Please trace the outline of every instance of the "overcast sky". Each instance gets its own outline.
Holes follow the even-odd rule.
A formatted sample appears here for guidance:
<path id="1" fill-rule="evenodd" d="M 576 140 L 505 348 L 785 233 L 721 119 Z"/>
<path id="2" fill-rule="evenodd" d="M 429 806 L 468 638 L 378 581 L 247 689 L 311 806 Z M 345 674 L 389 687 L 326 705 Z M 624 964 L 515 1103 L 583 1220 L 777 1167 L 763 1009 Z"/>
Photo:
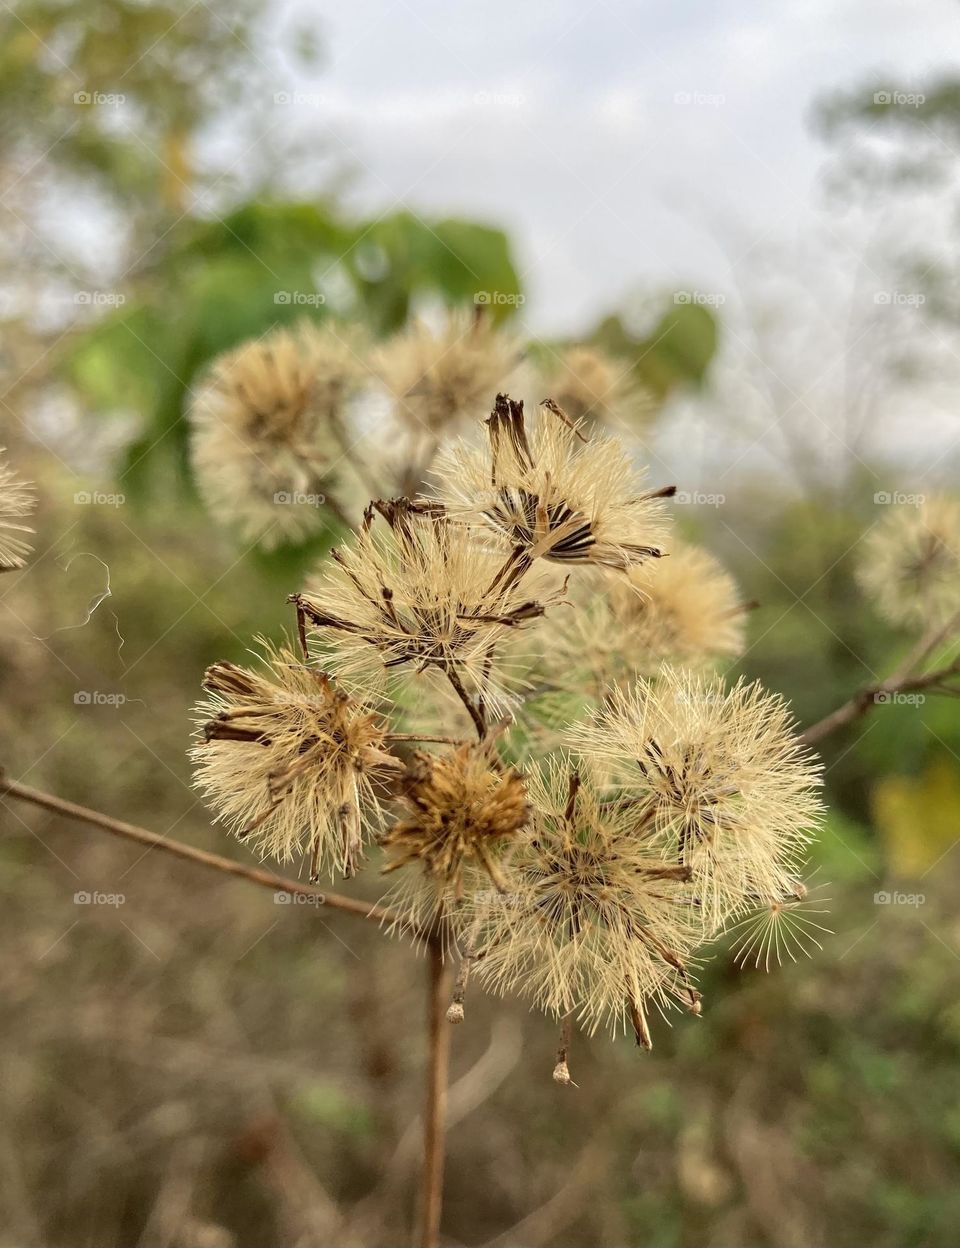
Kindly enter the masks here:
<path id="1" fill-rule="evenodd" d="M 319 5 L 294 0 L 277 6 L 279 36 L 318 14 L 325 54 L 313 77 L 294 71 L 277 89 L 302 93 L 290 110 L 291 125 L 335 148 L 355 174 L 347 197 L 368 212 L 402 204 L 429 215 L 460 213 L 506 226 L 513 240 L 529 298 L 524 317 L 540 332 L 577 332 L 637 288 L 680 286 L 729 291 L 732 261 L 766 244 L 791 245 L 837 224 L 827 213 L 819 177 L 826 153 L 809 127 L 812 102 L 825 92 L 853 87 L 871 77 L 903 91 L 922 83 L 932 71 L 960 64 L 960 10 L 949 0 L 796 0 L 764 4 L 754 0 L 630 3 L 620 0 L 527 1 L 363 0 Z"/>

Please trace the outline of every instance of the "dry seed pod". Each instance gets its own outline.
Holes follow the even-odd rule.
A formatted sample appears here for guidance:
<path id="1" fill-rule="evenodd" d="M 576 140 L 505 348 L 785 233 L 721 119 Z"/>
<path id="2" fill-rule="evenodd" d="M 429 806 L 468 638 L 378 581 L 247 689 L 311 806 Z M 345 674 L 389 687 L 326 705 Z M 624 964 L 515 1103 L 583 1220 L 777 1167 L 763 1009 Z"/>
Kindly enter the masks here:
<path id="1" fill-rule="evenodd" d="M 364 838 L 383 824 L 374 783 L 402 771 L 402 763 L 388 752 L 386 727 L 364 699 L 346 693 L 326 674 L 304 664 L 289 647 L 263 644 L 262 673 L 221 661 L 208 669 L 203 685 L 210 696 L 199 704 L 195 714 L 204 739 L 190 751 L 196 770 L 195 782 L 238 838 L 250 840 L 261 854 L 286 862 L 307 854 L 312 881 L 322 872 L 352 874 L 360 859 Z"/>
<path id="2" fill-rule="evenodd" d="M 221 356 L 213 363 L 191 401 L 192 457 L 200 490 L 212 515 L 222 524 L 234 527 L 242 539 L 256 542 L 268 549 L 284 541 L 300 541 L 321 529 L 330 515 L 323 504 L 333 490 L 347 439 L 343 423 L 345 406 L 367 377 L 356 335 L 328 325 L 318 326 L 305 322 L 293 330 L 280 328 Z"/>

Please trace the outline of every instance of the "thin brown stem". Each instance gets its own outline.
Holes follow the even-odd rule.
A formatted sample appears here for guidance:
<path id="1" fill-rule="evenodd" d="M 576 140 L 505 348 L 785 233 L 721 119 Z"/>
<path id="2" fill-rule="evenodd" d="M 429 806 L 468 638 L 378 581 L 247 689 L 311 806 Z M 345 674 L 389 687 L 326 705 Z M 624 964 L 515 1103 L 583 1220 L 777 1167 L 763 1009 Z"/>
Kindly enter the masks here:
<path id="1" fill-rule="evenodd" d="M 569 1013 L 562 1018 L 560 1041 L 556 1057 L 556 1062 L 553 1074 L 554 1081 L 566 1087 L 572 1082 L 569 1069 L 569 1060 L 572 1038 L 572 1014 Z"/>
<path id="2" fill-rule="evenodd" d="M 450 1026 L 446 1018 L 446 1006 L 449 994 L 451 973 L 449 965 L 444 962 L 442 942 L 434 941 L 429 948 L 429 976 L 428 1021 L 429 1053 L 424 1121 L 424 1156 L 422 1182 L 420 1248 L 437 1248 L 439 1243 L 445 1151 L 445 1136 L 450 1044 Z"/>
<path id="3" fill-rule="evenodd" d="M 867 714 L 873 707 L 884 704 L 897 694 L 922 691 L 929 689 L 935 692 L 960 692 L 946 686 L 945 682 L 960 675 L 960 656 L 949 664 L 922 675 L 897 675 L 876 685 L 863 688 L 845 703 L 800 734 L 799 738 L 804 744 L 812 745 Z"/>
<path id="4" fill-rule="evenodd" d="M 249 866 L 207 851 L 196 848 L 113 818 L 102 813 L 8 779 L 0 773 L 0 794 L 40 807 L 54 813 L 101 829 L 123 838 L 221 872 L 239 877 L 272 890 L 317 899 L 324 909 L 333 909 L 382 924 L 392 924 L 400 921 L 401 916 L 387 908 L 313 887 L 263 869 Z"/>
<path id="5" fill-rule="evenodd" d="M 463 703 L 470 715 L 480 740 L 483 741 L 486 731 L 485 718 L 465 689 L 455 664 L 451 663 L 444 669 L 451 684 Z"/>

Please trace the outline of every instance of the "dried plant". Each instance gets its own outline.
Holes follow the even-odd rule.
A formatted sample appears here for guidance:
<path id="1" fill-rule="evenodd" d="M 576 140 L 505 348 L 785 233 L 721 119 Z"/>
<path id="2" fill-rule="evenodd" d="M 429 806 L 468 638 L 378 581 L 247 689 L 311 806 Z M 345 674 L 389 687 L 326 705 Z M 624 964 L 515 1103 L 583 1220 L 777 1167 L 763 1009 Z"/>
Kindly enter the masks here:
<path id="1" fill-rule="evenodd" d="M 492 744 L 464 744 L 441 754 L 416 753 L 400 791 L 403 816 L 384 835 L 381 842 L 386 852 L 385 874 L 408 867 L 401 888 L 391 897 L 392 905 L 417 927 L 456 912 L 469 888 L 486 887 L 505 894 L 508 885 L 498 860 L 529 822 L 530 806 L 524 781 L 516 769 L 502 764 Z"/>
<path id="2" fill-rule="evenodd" d="M 486 415 L 492 394 L 506 387 L 522 359 L 517 341 L 484 316 L 452 315 L 439 332 L 420 322 L 386 342 L 374 355 L 374 369 L 393 399 L 397 420 L 411 433 L 434 441 Z"/>
<path id="3" fill-rule="evenodd" d="M 476 891 L 468 900 L 462 920 L 480 980 L 497 991 L 529 996 L 540 1008 L 559 1017 L 576 1013 L 591 1032 L 604 1022 L 614 1029 L 631 1019 L 639 1042 L 649 1048 L 652 1043 L 646 1017 L 651 1002 L 661 1008 L 674 997 L 698 1014 L 701 1000 L 687 972 L 700 929 L 690 900 L 690 867 L 663 862 L 641 828 L 633 806 L 607 799 L 598 778 L 563 755 L 534 768 L 528 780 L 532 816 L 527 834 L 518 840 L 510 860 L 510 891 L 495 893 Z"/>
<path id="4" fill-rule="evenodd" d="M 785 956 L 796 963 L 798 954 L 811 956 L 811 948 L 822 949 L 821 939 L 832 931 L 818 920 L 828 914 L 826 903 L 829 899 L 818 895 L 797 879 L 791 884 L 788 892 L 770 899 L 729 930 L 737 935 L 731 951 L 737 965 L 770 971 L 773 959 L 780 966 Z"/>
<path id="5" fill-rule="evenodd" d="M 263 644 L 263 673 L 222 661 L 209 667 L 203 685 L 210 696 L 198 705 L 196 713 L 202 739 L 192 750 L 198 785 L 241 841 L 250 839 L 261 854 L 286 862 L 309 854 L 311 880 L 317 880 L 325 867 L 332 874 L 352 875 L 358 864 L 365 835 L 383 824 L 376 783 L 402 769 L 400 761 L 388 752 L 386 728 L 367 702 L 339 687 L 328 674 L 304 664 L 288 647 Z"/>
<path id="6" fill-rule="evenodd" d="M 858 575 L 862 587 L 892 623 L 910 628 L 940 626 L 960 610 L 960 500 L 936 495 L 914 507 L 896 506 L 865 537 Z"/>
<path id="7" fill-rule="evenodd" d="M 299 612 L 338 669 L 379 690 L 390 671 L 415 673 L 429 669 L 442 675 L 499 709 L 509 700 L 510 670 L 496 659 L 498 645 L 509 634 L 542 616 L 548 604 L 561 598 L 564 588 L 558 578 L 538 575 L 524 581 L 503 576 L 504 561 L 467 526 L 451 518 L 436 504 L 399 499 L 371 506 L 354 543 L 332 551 L 332 563 L 295 598 Z"/>
<path id="8" fill-rule="evenodd" d="M 545 624 L 540 673 L 556 687 L 599 695 L 609 686 L 656 673 L 664 662 L 698 668 L 738 657 L 744 649 L 746 616 L 750 605 L 744 602 L 733 578 L 713 556 L 698 546 L 678 545 L 657 562 L 637 565 L 624 574 L 603 572 L 572 587 L 569 596 L 572 609 L 552 613 Z"/>
<path id="9" fill-rule="evenodd" d="M 943 498 L 891 514 L 868 538 L 860 580 L 893 622 L 933 629 L 901 668 L 798 735 L 783 700 L 741 680 L 731 687 L 705 669 L 742 651 L 746 608 L 731 577 L 702 549 L 669 543 L 668 487 L 649 489 L 626 448 L 598 427 L 636 419 L 637 394 L 612 363 L 594 350 L 568 353 L 554 394 L 528 423 L 522 404 L 498 392 L 482 439 L 444 444 L 434 464 L 432 493 L 421 482 L 439 439 L 480 414 L 520 357 L 513 340 L 478 319 L 452 322 L 440 336 L 419 327 L 386 346 L 368 371 L 354 341 L 331 327 L 278 330 L 219 359 L 192 400 L 193 452 L 200 487 L 218 518 L 264 546 L 314 533 L 322 522 L 318 506 L 277 505 L 300 496 L 327 495 L 345 461 L 365 480 L 350 451 L 346 407 L 375 371 L 396 397 L 398 417 L 425 442 L 428 454 L 404 466 L 405 496 L 371 501 L 359 527 L 294 595 L 300 645 L 262 643 L 257 667 L 218 661 L 207 670 L 192 754 L 197 785 L 224 824 L 262 856 L 304 863 L 310 878 L 354 874 L 368 849 L 387 878 L 385 906 L 331 892 L 156 835 L 0 776 L 1 792 L 198 864 L 377 923 L 429 950 L 430 986 L 422 1245 L 438 1244 L 449 1023 L 462 1021 L 470 975 L 497 993 L 520 995 L 558 1021 L 562 1033 L 553 1078 L 569 1085 L 573 1020 L 589 1031 L 631 1029 L 642 1048 L 652 1047 L 651 1016 L 677 1005 L 698 1016 L 702 1003 L 693 973 L 718 935 L 733 932 L 735 961 L 762 966 L 820 945 L 822 904 L 799 880 L 821 816 L 819 767 L 805 747 L 860 717 L 900 689 L 955 693 L 960 658 L 936 668 L 931 659 L 960 626 L 960 504 Z M 22 566 L 32 493 L 4 467 L 0 469 L 0 568 Z M 559 694 L 552 733 L 539 733 L 534 711 L 543 686 Z"/>
<path id="10" fill-rule="evenodd" d="M 597 347 L 574 346 L 555 356 L 545 374 L 545 392 L 551 395 L 558 406 L 576 421 L 607 426 L 612 429 L 640 429 L 650 424 L 656 415 L 656 405 L 652 395 L 636 381 L 632 365 L 609 356 Z"/>
<path id="11" fill-rule="evenodd" d="M 31 514 L 36 506 L 35 490 L 29 483 L 21 481 L 10 467 L 0 458 L 0 573 L 22 568 L 32 548 L 30 544 L 22 535 L 33 533 L 33 529 L 21 522 L 22 518 Z M 0 457 L 5 453 L 5 448 L 0 447 Z"/>
<path id="12" fill-rule="evenodd" d="M 216 359 L 193 396 L 191 406 L 193 464 L 204 500 L 217 521 L 232 528 L 245 540 L 257 542 L 268 550 L 284 541 L 301 540 L 324 527 L 324 504 L 331 504 L 339 470 L 349 455 L 349 438 L 345 424 L 345 406 L 368 378 L 356 332 L 303 322 L 295 330 L 277 329 Z"/>
<path id="13" fill-rule="evenodd" d="M 742 680 L 729 690 L 718 680 L 683 669 L 663 668 L 656 682 L 640 680 L 631 691 L 615 690 L 590 719 L 571 728 L 569 738 L 590 758 L 606 764 L 632 806 L 650 847 L 664 859 L 690 867 L 697 900 L 708 928 L 720 925 L 749 906 L 755 897 L 778 897 L 789 892 L 822 810 L 816 791 L 821 782 L 819 768 L 795 737 L 790 713 L 782 699 Z"/>
<path id="14" fill-rule="evenodd" d="M 487 423 L 488 448 L 460 442 L 440 452 L 435 467 L 439 496 L 454 514 L 486 527 L 514 557 L 510 577 L 518 576 L 533 561 L 540 558 L 567 565 L 582 564 L 623 569 L 661 555 L 667 528 L 664 500 L 674 492 L 673 486 L 648 492 L 621 443 L 611 437 L 589 436 L 550 399 L 542 405 L 534 427 L 528 432 L 523 405 L 501 394 Z"/>

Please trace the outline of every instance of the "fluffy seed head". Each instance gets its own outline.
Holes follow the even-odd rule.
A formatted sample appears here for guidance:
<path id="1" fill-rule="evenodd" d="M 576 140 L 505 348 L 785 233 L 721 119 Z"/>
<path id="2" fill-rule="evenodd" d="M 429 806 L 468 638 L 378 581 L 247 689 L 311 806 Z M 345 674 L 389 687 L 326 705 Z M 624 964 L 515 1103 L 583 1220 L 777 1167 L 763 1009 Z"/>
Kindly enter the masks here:
<path id="1" fill-rule="evenodd" d="M 917 507 L 897 506 L 871 530 L 864 542 L 858 578 L 863 589 L 892 623 L 908 627 L 935 627 L 945 623 L 960 611 L 960 500 L 935 495 Z"/>
<path id="2" fill-rule="evenodd" d="M 322 496 L 330 490 L 335 466 L 342 457 L 344 408 L 364 380 L 365 370 L 358 357 L 358 346 L 346 332 L 305 322 L 292 331 L 281 327 L 218 358 L 193 396 L 191 409 L 193 462 L 201 491 L 212 514 L 236 528 L 242 537 L 268 548 L 287 540 L 300 540 L 323 527 Z"/>
<path id="3" fill-rule="evenodd" d="M 548 372 L 546 389 L 560 408 L 575 421 L 605 425 L 612 428 L 637 427 L 650 423 L 655 409 L 651 396 L 634 381 L 630 365 L 609 356 L 598 348 L 579 346 L 568 349 L 554 363 Z"/>
<path id="4" fill-rule="evenodd" d="M 665 667 L 655 683 L 641 680 L 629 691 L 617 690 L 593 718 L 570 729 L 569 739 L 589 757 L 609 767 L 611 777 L 635 804 L 635 811 L 647 833 L 650 846 L 666 861 L 688 866 L 708 930 L 755 904 L 756 898 L 778 897 L 788 892 L 797 872 L 797 861 L 821 817 L 819 768 L 793 735 L 791 717 L 782 699 L 744 681 L 727 690 L 721 680 Z"/>
<path id="5" fill-rule="evenodd" d="M 640 675 L 653 675 L 665 661 L 696 668 L 739 656 L 744 646 L 746 608 L 732 577 L 713 556 L 697 546 L 677 546 L 663 559 L 629 569 L 625 575 L 607 573 L 574 587 L 570 608 L 551 613 L 544 627 L 544 665 L 554 683 L 567 687 L 574 681 L 598 691 Z"/>
<path id="6" fill-rule="evenodd" d="M 365 831 L 378 828 L 382 821 L 374 783 L 402 771 L 402 763 L 387 752 L 384 726 L 365 701 L 343 692 L 328 675 L 302 663 L 288 646 L 274 647 L 264 641 L 263 671 L 255 671 L 227 662 L 216 662 L 207 672 L 203 684 L 209 696 L 195 708 L 202 739 L 190 752 L 196 768 L 195 782 L 239 839 L 251 839 L 261 854 L 285 861 L 309 854 L 311 878 L 316 879 L 322 869 L 351 874 L 359 858 Z"/>
<path id="7" fill-rule="evenodd" d="M 420 323 L 390 340 L 375 356 L 375 369 L 395 401 L 397 417 L 411 432 L 436 437 L 486 414 L 493 395 L 504 386 L 522 357 L 514 338 L 496 328 L 489 319 L 454 315 L 439 333 Z"/>
<path id="8" fill-rule="evenodd" d="M 489 705 L 506 706 L 505 674 L 491 658 L 499 641 L 544 614 L 545 606 L 557 600 L 563 589 L 549 578 L 528 576 L 521 584 L 503 578 L 504 559 L 480 544 L 475 534 L 435 505 L 400 499 L 374 505 L 353 544 L 332 551 L 332 562 L 295 601 L 320 642 L 329 646 L 331 661 L 361 679 L 379 682 L 389 670 L 457 672 L 475 689 L 483 689 Z"/>
<path id="9" fill-rule="evenodd" d="M 18 479 L 15 472 L 0 459 L 0 573 L 23 567 L 32 547 L 21 535 L 33 533 L 33 529 L 19 522 L 21 518 L 32 513 L 36 504 L 35 492 L 31 485 Z M 0 447 L 0 456 L 4 455 L 4 448 Z"/>
<path id="10" fill-rule="evenodd" d="M 699 997 L 686 970 L 697 932 L 696 916 L 690 902 L 689 868 L 663 863 L 644 835 L 634 810 L 606 801 L 594 776 L 576 773 L 569 759 L 559 757 L 532 771 L 528 782 L 531 822 L 508 859 L 509 891 L 505 894 L 477 894 L 465 900 L 463 922 L 475 940 L 477 976 L 494 990 L 528 995 L 538 1007 L 561 1017 L 575 1010 L 591 1032 L 604 1023 L 615 1029 L 629 1018 L 647 1046 L 646 1002 L 662 1007 L 673 997 L 699 1013 Z"/>
<path id="11" fill-rule="evenodd" d="M 434 469 L 439 493 L 453 513 L 478 520 L 515 552 L 519 562 L 542 558 L 564 564 L 587 564 L 623 569 L 660 555 L 667 527 L 663 500 L 673 489 L 645 493 L 640 479 L 619 441 L 596 435 L 590 438 L 550 400 L 543 404 L 533 429 L 528 431 L 522 405 L 501 394 L 487 423 L 489 449 L 459 443 L 440 452 Z"/>
<path id="12" fill-rule="evenodd" d="M 501 892 L 506 886 L 498 861 L 504 849 L 528 822 L 529 806 L 523 781 L 518 772 L 501 764 L 491 746 L 465 744 L 443 754 L 416 753 L 402 788 L 402 801 L 408 813 L 380 839 L 387 852 L 386 873 L 406 868 L 402 891 L 413 921 L 419 923 L 462 901 L 466 874 L 474 885 L 484 879 Z"/>

